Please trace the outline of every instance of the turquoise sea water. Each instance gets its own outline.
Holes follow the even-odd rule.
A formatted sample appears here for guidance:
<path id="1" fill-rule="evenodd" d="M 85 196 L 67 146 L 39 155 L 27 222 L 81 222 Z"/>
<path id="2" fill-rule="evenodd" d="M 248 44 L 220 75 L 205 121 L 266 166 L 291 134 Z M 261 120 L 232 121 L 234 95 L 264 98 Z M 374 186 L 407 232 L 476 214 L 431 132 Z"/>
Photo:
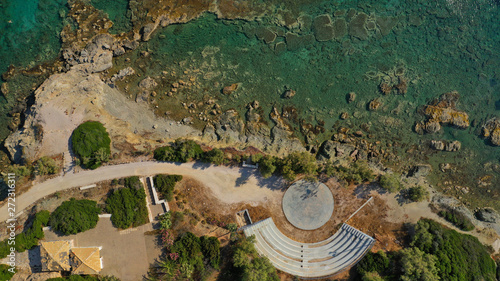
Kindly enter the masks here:
<path id="1" fill-rule="evenodd" d="M 208 99 L 216 99 L 223 109 L 235 108 L 244 116 L 246 105 L 254 100 L 260 101 L 266 119 L 272 107 L 294 106 L 298 112 L 297 122 L 292 124 L 300 136 L 300 120 L 316 125 L 324 124 L 325 132 L 317 137 L 318 143 L 332 136 L 332 127 L 344 126 L 373 135 L 372 141 L 380 141 L 381 145 L 397 152 L 400 159 L 408 166 L 422 162 L 430 162 L 437 171 L 440 163 L 452 163 L 459 168 L 455 172 L 433 172 L 434 183 L 446 180 L 451 182 L 450 186 L 470 186 L 476 198 L 490 202 L 493 196 L 500 194 L 498 173 L 485 168 L 485 163 L 500 164 L 500 148 L 491 146 L 479 137 L 481 123 L 500 114 L 500 62 L 500 9 L 498 1 L 491 0 L 387 1 L 278 1 L 282 8 L 291 9 L 295 16 L 308 15 L 312 18 L 324 14 L 350 22 L 352 14 L 365 13 L 373 23 L 378 18 L 392 17 L 398 23 L 385 34 L 369 29 L 366 41 L 347 35 L 337 40 L 319 42 L 310 37 L 314 31 L 296 26 L 283 27 L 274 13 L 256 22 L 220 20 L 209 14 L 186 24 L 171 25 L 156 32 L 149 42 L 142 43 L 137 50 L 116 59 L 116 71 L 125 66 L 132 66 L 142 77 L 130 82 L 128 94 L 137 94 L 137 83 L 146 75 L 154 77 L 159 83 L 157 100 L 161 111 L 175 111 L 181 102 L 190 103 Z M 3 7 L 0 40 L 0 70 L 5 70 L 8 64 L 29 65 L 57 56 L 59 49 L 58 32 L 62 26 L 67 9 L 63 0 L 47 1 L 0 1 Z M 412 131 L 416 121 L 424 120 L 417 110 L 441 94 L 458 90 L 460 98 L 457 108 L 468 113 L 472 126 L 465 131 L 446 127 L 435 135 L 419 135 Z M 127 32 L 131 26 L 127 0 L 113 1 L 91 0 L 93 5 L 107 13 L 114 24 L 113 33 Z M 390 94 L 383 96 L 377 87 L 383 79 L 395 74 L 403 72 L 409 83 L 407 95 Z M 424 143 L 432 139 L 457 140 L 462 141 L 462 151 L 451 153 L 430 151 Z M 292 50 L 280 49 L 286 41 L 284 36 L 288 31 L 301 36 L 301 45 Z M 256 36 L 264 27 L 279 34 L 273 43 L 267 44 Z M 189 89 L 181 87 L 171 98 L 164 95 L 180 80 L 193 84 Z M 493 174 L 492 185 L 485 187 L 478 187 L 478 177 Z M 381 109 L 372 112 L 367 110 L 368 101 L 376 98 L 382 103 Z M 239 82 L 239 88 L 230 95 L 222 95 L 221 88 Z M 294 89 L 297 94 L 291 99 L 283 99 L 280 95 L 287 89 Z M 353 91 L 358 96 L 353 103 L 347 104 L 346 95 Z M 341 121 L 339 115 L 346 111 L 351 117 Z M 420 152 L 411 149 L 420 145 Z M 125 62 L 125 58 L 130 58 L 132 63 Z M 490 203 L 500 208 L 499 203 Z M 12 18 L 12 24 L 5 21 Z"/>
<path id="2" fill-rule="evenodd" d="M 498 164 L 500 148 L 491 146 L 479 137 L 481 123 L 493 116 L 500 116 L 495 104 L 500 98 L 500 11 L 497 3 L 492 1 L 416 1 L 408 2 L 386 1 L 350 1 L 336 2 L 326 1 L 312 4 L 303 3 L 293 8 L 314 17 L 326 13 L 334 17 L 336 11 L 345 10 L 347 19 L 349 10 L 366 13 L 370 18 L 392 17 L 397 19 L 397 23 L 387 35 L 379 35 L 374 30 L 366 40 L 360 40 L 347 35 L 338 40 L 322 42 L 304 40 L 304 46 L 295 50 L 275 51 L 275 43 L 287 40 L 278 36 L 275 42 L 267 44 L 255 36 L 255 30 L 268 27 L 278 33 L 293 32 L 302 35 L 312 34 L 311 30 L 288 29 L 278 25 L 272 15 L 259 22 L 233 21 L 220 20 L 209 14 L 187 24 L 170 26 L 161 30 L 149 41 L 127 57 L 135 61 L 139 73 L 157 78 L 160 82 L 159 106 L 173 112 L 183 101 L 187 104 L 214 97 L 223 109 L 236 108 L 244 117 L 245 105 L 256 99 L 262 105 L 266 117 L 272 107 L 293 106 L 298 109 L 299 118 L 315 125 L 324 123 L 325 133 L 317 137 L 318 143 L 331 136 L 333 125 L 349 127 L 354 131 L 369 127 L 368 133 L 398 153 L 400 159 L 409 166 L 421 162 L 430 162 L 437 172 L 440 163 L 451 163 L 459 168 L 453 174 L 434 172 L 434 183 L 448 178 L 452 186 L 476 187 L 480 175 L 495 174 L 494 183 L 488 187 L 477 188 L 473 193 L 479 198 L 485 199 L 499 193 L 495 186 L 499 175 L 484 168 L 485 163 Z M 438 134 L 421 136 L 413 132 L 414 123 L 424 119 L 417 110 L 442 94 L 451 91 L 459 91 L 460 99 L 456 109 L 468 112 L 472 126 L 465 131 L 446 127 Z M 382 78 L 398 71 L 404 71 L 404 75 L 409 81 L 408 93 L 404 95 L 391 94 L 383 97 L 378 88 Z M 451 153 L 431 151 L 424 142 L 431 140 L 461 140 L 463 149 L 459 152 Z M 171 89 L 170 84 L 180 80 L 193 81 L 194 87 L 176 92 L 172 98 L 163 96 Z M 380 110 L 372 112 L 366 110 L 368 102 L 377 97 L 383 104 Z M 239 89 L 229 96 L 220 93 L 222 87 L 241 82 Z M 291 100 L 281 99 L 281 93 L 290 88 L 298 92 Z M 355 102 L 348 104 L 345 95 L 353 91 L 358 95 Z M 341 112 L 348 112 L 351 117 L 347 120 L 339 120 Z M 142 77 L 131 83 L 130 93 L 136 93 L 135 87 Z M 420 144 L 420 151 L 410 152 L 412 147 Z M 141 57 L 140 52 L 149 52 L 148 58 Z M 299 131 L 299 122 L 292 125 Z"/>
<path id="3" fill-rule="evenodd" d="M 13 65 L 18 69 L 22 69 L 46 62 L 57 58 L 61 46 L 59 33 L 62 29 L 67 11 L 66 1 L 62 0 L 0 0 L 0 72 L 2 73 L 6 71 L 9 65 Z M 37 78 L 29 77 L 15 77 L 15 83 L 9 83 L 9 93 L 7 97 L 0 95 L 0 121 L 3 125 L 0 129 L 0 141 L 3 141 L 9 133 L 7 125 L 10 121 L 8 114 L 14 106 L 17 98 L 27 96 L 29 90 L 35 82 Z M 0 83 L 6 82 L 0 79 Z"/>

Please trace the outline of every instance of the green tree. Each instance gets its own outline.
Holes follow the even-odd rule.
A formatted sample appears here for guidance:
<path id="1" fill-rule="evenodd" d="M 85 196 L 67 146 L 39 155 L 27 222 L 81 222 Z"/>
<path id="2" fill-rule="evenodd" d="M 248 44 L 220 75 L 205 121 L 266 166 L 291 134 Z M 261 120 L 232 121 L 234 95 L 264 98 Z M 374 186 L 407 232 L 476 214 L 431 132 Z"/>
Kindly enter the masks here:
<path id="1" fill-rule="evenodd" d="M 496 266 L 485 246 L 480 243 L 476 237 L 469 235 L 457 233 L 455 230 L 449 229 L 430 219 L 421 219 L 417 224 L 410 245 L 417 248 L 426 253 L 434 255 L 437 259 L 436 266 L 439 272 L 439 276 L 444 280 L 476 280 L 476 276 L 481 276 L 482 280 L 495 281 Z"/>
<path id="2" fill-rule="evenodd" d="M 221 257 L 220 250 L 220 241 L 215 237 L 202 236 L 200 239 L 201 247 L 204 258 L 209 261 L 210 265 L 215 269 L 218 269 L 219 267 Z"/>
<path id="3" fill-rule="evenodd" d="M 273 265 L 270 262 L 267 257 L 257 257 L 252 260 L 251 263 L 246 266 L 243 270 L 242 281 L 278 281 L 280 280 Z"/>
<path id="4" fill-rule="evenodd" d="M 390 260 L 384 252 L 380 250 L 376 253 L 368 252 L 362 260 L 358 263 L 357 267 L 357 271 L 362 274 L 369 272 L 378 272 L 382 273 L 388 270 L 390 266 Z"/>
<path id="5" fill-rule="evenodd" d="M 387 190 L 392 193 L 397 192 L 402 188 L 402 186 L 400 180 L 400 176 L 396 174 L 392 173 L 386 173 L 388 174 L 381 175 L 379 181 L 381 187 Z"/>
<path id="6" fill-rule="evenodd" d="M 148 215 L 146 199 L 146 195 L 144 189 L 126 188 L 122 188 L 113 191 L 106 200 L 106 208 L 107 212 L 111 213 L 111 220 L 114 226 L 118 228 L 125 229 L 134 226 L 138 226 L 147 223 L 148 219 Z"/>
<path id="7" fill-rule="evenodd" d="M 159 161 L 169 161 L 173 162 L 178 161 L 176 153 L 173 147 L 167 146 L 163 146 L 165 147 L 160 147 L 155 149 L 154 154 L 154 158 Z"/>
<path id="8" fill-rule="evenodd" d="M 97 206 L 97 202 L 89 200 L 77 200 L 73 198 L 71 200 L 63 202 L 50 216 L 49 225 L 55 230 L 63 233 L 67 235 L 79 233 L 95 227 L 99 219 L 98 217 L 100 210 Z"/>
<path id="9" fill-rule="evenodd" d="M 428 199 L 429 195 L 429 192 L 423 187 L 419 185 L 420 186 L 412 187 L 408 190 L 408 195 L 410 200 L 414 202 L 420 202 Z"/>
<path id="10" fill-rule="evenodd" d="M 203 151 L 200 146 L 200 145 L 195 142 L 196 141 L 188 140 L 183 140 L 177 139 L 174 144 L 176 152 L 178 161 L 185 163 L 186 162 L 199 159 L 203 155 Z"/>
<path id="11" fill-rule="evenodd" d="M 130 177 L 124 178 L 124 186 L 128 188 L 141 189 L 143 188 L 143 185 L 140 180 L 138 176 L 132 176 Z"/>
<path id="12" fill-rule="evenodd" d="M 426 253 L 415 247 L 401 249 L 401 261 L 402 271 L 405 273 L 401 276 L 401 280 L 406 281 L 434 281 L 441 280 L 438 274 L 438 270 L 436 267 L 437 260 L 436 256 Z"/>
<path id="13" fill-rule="evenodd" d="M 203 157 L 205 161 L 212 163 L 216 165 L 221 165 L 224 163 L 225 159 L 225 155 L 223 151 L 217 148 L 212 149 L 212 150 L 205 152 L 204 157 Z"/>
<path id="14" fill-rule="evenodd" d="M 166 175 L 160 174 L 153 177 L 154 184 L 157 189 L 164 197 L 167 201 L 171 201 L 173 198 L 173 191 L 176 184 L 178 182 L 182 180 L 182 176 L 180 175 Z"/>
<path id="15" fill-rule="evenodd" d="M 111 141 L 107 132 L 103 125 L 99 122 L 95 121 L 88 121 L 78 126 L 73 132 L 71 138 L 73 151 L 75 152 L 76 156 L 80 158 L 82 164 L 87 168 L 96 169 L 109 159 L 109 155 L 111 154 L 110 145 Z"/>
<path id="16" fill-rule="evenodd" d="M 259 170 L 261 174 L 264 178 L 269 178 L 274 173 L 276 169 L 275 162 L 275 158 L 270 156 L 266 156 L 262 158 L 259 163 Z"/>

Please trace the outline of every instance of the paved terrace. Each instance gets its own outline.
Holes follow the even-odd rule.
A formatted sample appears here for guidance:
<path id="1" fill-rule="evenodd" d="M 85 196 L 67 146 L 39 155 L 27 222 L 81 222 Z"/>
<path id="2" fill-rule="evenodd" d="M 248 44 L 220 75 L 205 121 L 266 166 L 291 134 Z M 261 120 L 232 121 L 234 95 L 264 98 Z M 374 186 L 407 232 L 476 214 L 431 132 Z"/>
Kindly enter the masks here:
<path id="1" fill-rule="evenodd" d="M 255 246 L 258 252 L 262 255 L 268 257 L 273 265 L 280 270 L 304 278 L 317 278 L 331 276 L 351 267 L 357 263 L 371 248 L 375 241 L 373 238 L 358 230 L 344 223 L 339 231 L 329 238 L 325 240 L 315 243 L 303 243 L 295 241 L 285 236 L 276 226 L 271 217 L 244 228 L 244 232 L 247 237 L 255 234 L 256 240 Z"/>

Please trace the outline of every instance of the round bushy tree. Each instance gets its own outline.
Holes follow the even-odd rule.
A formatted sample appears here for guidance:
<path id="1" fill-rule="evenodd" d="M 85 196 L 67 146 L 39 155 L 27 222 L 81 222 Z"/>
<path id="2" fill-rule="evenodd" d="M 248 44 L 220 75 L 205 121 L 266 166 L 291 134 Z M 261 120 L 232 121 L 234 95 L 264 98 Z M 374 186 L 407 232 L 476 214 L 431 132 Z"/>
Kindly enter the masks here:
<path id="1" fill-rule="evenodd" d="M 64 202 L 50 215 L 49 224 L 54 230 L 64 233 L 66 235 L 74 234 L 94 228 L 98 223 L 100 210 L 97 206 L 97 202 L 89 200 L 76 200 L 74 198 Z"/>
<path id="2" fill-rule="evenodd" d="M 94 121 L 88 121 L 78 126 L 73 132 L 71 137 L 73 150 L 77 157 L 78 157 L 85 168 L 96 169 L 105 162 L 109 160 L 110 152 L 111 154 L 110 145 L 111 141 L 105 127 L 100 122 Z"/>

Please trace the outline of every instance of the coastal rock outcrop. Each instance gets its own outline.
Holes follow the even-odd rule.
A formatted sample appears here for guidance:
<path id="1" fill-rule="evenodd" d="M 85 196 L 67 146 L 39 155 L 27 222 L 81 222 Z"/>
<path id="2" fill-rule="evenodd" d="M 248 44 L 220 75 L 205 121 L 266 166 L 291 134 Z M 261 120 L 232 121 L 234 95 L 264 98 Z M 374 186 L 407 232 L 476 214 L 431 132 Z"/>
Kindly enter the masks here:
<path id="1" fill-rule="evenodd" d="M 443 94 L 440 98 L 433 101 L 423 109 L 423 113 L 428 119 L 424 122 L 420 122 L 415 125 L 415 131 L 420 134 L 427 133 L 434 133 L 440 131 L 442 124 L 447 124 L 462 129 L 469 127 L 469 119 L 468 114 L 462 111 L 458 111 L 456 108 L 456 103 L 460 97 L 457 91 Z"/>
<path id="2" fill-rule="evenodd" d="M 490 208 L 484 208 L 480 209 L 475 212 L 475 216 L 478 220 L 489 223 L 495 223 L 499 221 L 500 221 L 500 215 L 494 209 Z"/>
<path id="3" fill-rule="evenodd" d="M 321 161 L 326 160 L 338 160 L 350 158 L 354 151 L 356 151 L 356 146 L 351 144 L 342 143 L 330 140 L 326 140 L 321 146 L 319 150 L 317 158 Z"/>
<path id="4" fill-rule="evenodd" d="M 437 140 L 432 140 L 430 144 L 431 148 L 432 148 L 439 151 L 445 151 L 452 152 L 457 151 L 461 149 L 461 142 L 457 140 L 449 142 L 447 141 Z"/>
<path id="5" fill-rule="evenodd" d="M 485 138 L 490 140 L 491 144 L 492 144 L 496 146 L 500 146 L 500 120 L 496 117 L 489 120 L 483 125 L 481 135 Z"/>

